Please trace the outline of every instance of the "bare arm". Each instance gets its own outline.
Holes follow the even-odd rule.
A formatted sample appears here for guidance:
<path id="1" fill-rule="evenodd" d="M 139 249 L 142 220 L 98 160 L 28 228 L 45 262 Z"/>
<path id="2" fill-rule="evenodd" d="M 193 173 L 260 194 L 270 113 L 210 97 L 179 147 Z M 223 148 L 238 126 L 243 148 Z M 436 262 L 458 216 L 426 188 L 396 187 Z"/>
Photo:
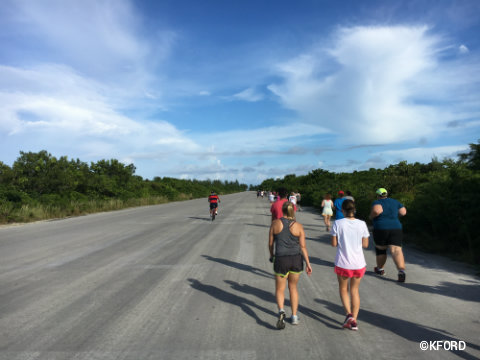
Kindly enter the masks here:
<path id="1" fill-rule="evenodd" d="M 331 244 L 333 247 L 337 247 L 338 244 L 338 240 L 336 236 L 332 236 L 331 240 Z"/>
<path id="2" fill-rule="evenodd" d="M 274 252 L 274 233 L 273 231 L 274 223 L 272 222 L 269 233 L 269 238 L 268 245 L 270 256 L 271 259 L 274 255 L 273 250 Z"/>
<path id="3" fill-rule="evenodd" d="M 378 216 L 382 213 L 383 213 L 383 207 L 379 204 L 375 204 L 372 208 L 369 218 L 372 219 L 376 218 Z"/>
<path id="4" fill-rule="evenodd" d="M 407 212 L 405 207 L 403 207 L 399 209 L 398 212 L 399 216 L 405 216 Z"/>
<path id="5" fill-rule="evenodd" d="M 364 248 L 368 248 L 369 240 L 369 238 L 367 237 L 362 237 L 362 247 Z"/>

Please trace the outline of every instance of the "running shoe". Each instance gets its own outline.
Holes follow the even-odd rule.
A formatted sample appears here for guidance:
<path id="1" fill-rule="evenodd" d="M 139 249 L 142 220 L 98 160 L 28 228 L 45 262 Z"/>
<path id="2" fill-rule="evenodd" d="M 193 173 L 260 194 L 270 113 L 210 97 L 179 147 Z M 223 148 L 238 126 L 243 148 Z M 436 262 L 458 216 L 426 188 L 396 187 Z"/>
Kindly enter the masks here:
<path id="1" fill-rule="evenodd" d="M 379 269 L 377 266 L 376 268 L 375 266 L 374 271 L 377 275 L 384 276 L 385 274 L 385 273 L 384 269 Z"/>
<path id="2" fill-rule="evenodd" d="M 357 331 L 358 330 L 358 326 L 356 321 L 354 318 L 350 323 L 350 329 L 354 331 Z"/>
<path id="3" fill-rule="evenodd" d="M 291 317 L 291 321 L 292 325 L 298 325 L 299 323 L 299 319 L 297 315 L 292 315 Z"/>
<path id="4" fill-rule="evenodd" d="M 343 328 L 347 328 L 351 329 L 351 322 L 354 321 L 353 315 L 352 314 L 348 314 L 345 319 L 344 323 L 343 324 Z"/>
<path id="5" fill-rule="evenodd" d="M 399 271 L 398 276 L 398 282 L 403 282 L 401 283 L 405 282 L 406 278 L 406 275 L 404 271 Z"/>
<path id="6" fill-rule="evenodd" d="M 279 313 L 279 317 L 277 323 L 277 329 L 279 329 L 280 330 L 285 328 L 285 311 L 280 311 Z"/>

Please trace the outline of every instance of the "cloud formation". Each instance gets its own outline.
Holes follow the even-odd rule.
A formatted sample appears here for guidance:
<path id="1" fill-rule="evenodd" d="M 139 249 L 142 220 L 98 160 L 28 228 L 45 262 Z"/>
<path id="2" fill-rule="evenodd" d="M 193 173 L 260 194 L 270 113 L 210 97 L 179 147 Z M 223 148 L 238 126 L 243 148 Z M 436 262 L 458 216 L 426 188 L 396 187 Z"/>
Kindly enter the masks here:
<path id="1" fill-rule="evenodd" d="M 198 145 L 169 123 L 164 121 L 136 121 L 117 111 L 114 105 L 116 100 L 109 97 L 108 87 L 93 80 L 80 76 L 67 66 L 45 65 L 30 69 L 24 69 L 0 66 L 0 129 L 11 141 L 18 140 L 18 145 L 39 148 L 57 149 L 74 148 L 77 156 L 86 152 L 91 155 L 112 157 L 116 156 L 125 157 L 129 154 L 147 151 L 194 151 L 198 149 Z"/>
<path id="2" fill-rule="evenodd" d="M 445 50 L 442 38 L 431 34 L 426 26 L 416 27 L 397 26 L 393 27 L 356 27 L 340 29 L 330 41 L 330 46 L 317 47 L 286 62 L 277 65 L 278 72 L 284 81 L 271 84 L 268 88 L 278 97 L 283 105 L 298 112 L 304 119 L 330 129 L 338 134 L 340 141 L 351 144 L 369 144 L 396 143 L 435 135 L 452 120 L 469 116 L 469 110 L 462 95 L 456 92 L 463 76 L 456 75 L 465 73 L 466 64 L 456 63 L 457 72 L 451 64 L 441 62 L 440 58 Z M 456 106 L 451 108 L 435 106 L 448 97 L 449 104 Z"/>

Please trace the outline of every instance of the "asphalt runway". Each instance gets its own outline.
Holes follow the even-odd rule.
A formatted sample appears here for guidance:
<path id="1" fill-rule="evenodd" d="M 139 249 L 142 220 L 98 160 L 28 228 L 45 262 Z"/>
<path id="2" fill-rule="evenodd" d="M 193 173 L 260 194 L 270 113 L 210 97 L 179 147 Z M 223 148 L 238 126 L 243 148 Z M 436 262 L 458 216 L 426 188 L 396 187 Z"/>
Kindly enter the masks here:
<path id="1" fill-rule="evenodd" d="M 311 209 L 299 212 L 297 218 L 305 227 L 313 275 L 302 274 L 299 284 L 300 306 L 300 325 L 289 324 L 281 331 L 275 328 L 277 312 L 274 295 L 274 281 L 267 246 L 270 217 L 268 200 L 257 198 L 253 191 L 221 197 L 219 216 L 213 223 L 208 216 L 208 199 L 202 199 L 23 225 L 0 227 L 0 360 L 41 359 L 403 359 L 480 359 L 480 280 L 471 267 L 406 247 L 407 283 L 396 283 L 396 271 L 390 256 L 386 268 L 387 276 L 380 278 L 373 274 L 374 260 L 373 243 L 365 252 L 368 265 L 367 273 L 360 286 L 361 304 L 357 332 L 340 328 L 345 316 L 340 301 L 336 276 L 333 272 L 335 253 L 320 215 Z M 290 312 L 287 292 L 287 317 Z M 455 345 L 462 350 L 452 350 Z"/>

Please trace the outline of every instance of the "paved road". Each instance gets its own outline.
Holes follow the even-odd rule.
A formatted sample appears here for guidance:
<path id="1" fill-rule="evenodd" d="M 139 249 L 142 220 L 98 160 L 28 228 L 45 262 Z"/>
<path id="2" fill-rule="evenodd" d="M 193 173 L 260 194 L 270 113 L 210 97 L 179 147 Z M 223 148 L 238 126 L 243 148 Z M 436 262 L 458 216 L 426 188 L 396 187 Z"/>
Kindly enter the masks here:
<path id="1" fill-rule="evenodd" d="M 408 266 L 407 284 L 395 283 L 395 272 L 391 260 L 387 263 L 387 278 L 378 278 L 369 271 L 360 287 L 362 303 L 359 318 L 359 332 L 340 329 L 344 317 L 333 267 L 335 250 L 329 246 L 329 238 L 317 213 L 307 211 L 299 212 L 298 219 L 305 226 L 313 270 L 313 276 L 302 275 L 300 282 L 300 326 L 287 325 L 284 331 L 275 330 L 276 310 L 271 265 L 268 261 L 267 236 L 270 220 L 268 203 L 249 192 L 222 197 L 220 216 L 213 223 L 209 221 L 207 200 L 203 199 L 46 222 L 0 228 L 0 359 L 275 359 L 474 359 L 480 357 L 480 281 L 468 267 L 441 258 L 406 249 Z M 420 341 L 465 341 L 466 349 L 462 351 L 420 350 Z M 365 252 L 370 271 L 374 264 L 374 252 L 370 249 Z"/>

